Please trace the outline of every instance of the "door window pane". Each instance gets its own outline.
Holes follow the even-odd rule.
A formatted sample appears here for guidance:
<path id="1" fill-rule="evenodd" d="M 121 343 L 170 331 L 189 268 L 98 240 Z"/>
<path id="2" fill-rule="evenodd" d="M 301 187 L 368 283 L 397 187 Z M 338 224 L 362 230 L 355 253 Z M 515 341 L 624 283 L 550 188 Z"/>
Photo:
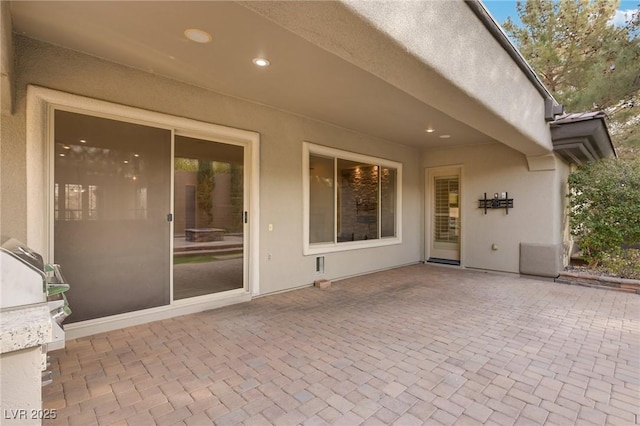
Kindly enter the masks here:
<path id="1" fill-rule="evenodd" d="M 175 136 L 174 186 L 174 262 L 173 277 L 174 299 L 182 299 L 242 288 L 244 284 L 244 219 L 244 147 L 180 136 Z"/>
<path id="2" fill-rule="evenodd" d="M 67 294 L 73 313 L 67 322 L 75 322 L 169 304 L 169 223 L 166 218 L 170 208 L 170 156 L 171 132 L 163 129 L 57 110 L 54 114 L 55 138 L 54 185 L 54 261 L 60 264 L 71 286 Z"/>
<path id="3" fill-rule="evenodd" d="M 335 210 L 334 207 L 334 159 L 326 157 L 314 155 L 309 155 L 309 243 L 319 243 L 334 242 L 334 237 Z"/>
<path id="4" fill-rule="evenodd" d="M 459 183 L 457 177 L 436 177 L 434 183 L 435 196 L 434 215 L 435 222 L 434 226 L 435 236 L 435 242 L 448 243 L 458 243 L 459 235 L 459 224 L 460 220 L 459 209 Z"/>

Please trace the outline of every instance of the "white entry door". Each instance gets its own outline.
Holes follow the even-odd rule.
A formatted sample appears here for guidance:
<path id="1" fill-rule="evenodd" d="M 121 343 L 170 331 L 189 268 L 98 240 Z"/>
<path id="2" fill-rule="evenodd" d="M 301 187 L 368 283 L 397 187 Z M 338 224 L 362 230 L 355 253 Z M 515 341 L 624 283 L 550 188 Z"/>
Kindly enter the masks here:
<path id="1" fill-rule="evenodd" d="M 428 213 L 427 236 L 428 258 L 429 262 L 460 265 L 461 222 L 460 207 L 461 200 L 460 167 L 451 168 L 434 169 L 427 172 L 428 186 L 427 208 Z"/>

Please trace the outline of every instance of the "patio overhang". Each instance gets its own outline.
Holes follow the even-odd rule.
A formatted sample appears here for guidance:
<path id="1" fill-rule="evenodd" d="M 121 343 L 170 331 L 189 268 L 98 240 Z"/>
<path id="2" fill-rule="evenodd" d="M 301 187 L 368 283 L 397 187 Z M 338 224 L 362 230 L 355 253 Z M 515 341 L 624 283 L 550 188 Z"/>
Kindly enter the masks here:
<path id="1" fill-rule="evenodd" d="M 9 2 L 15 34 L 18 63 L 21 55 L 20 48 L 37 49 L 25 41 L 24 37 L 37 40 L 202 88 L 307 117 L 385 140 L 423 149 L 462 146 L 500 142 L 528 156 L 546 155 L 553 151 L 545 112 L 544 97 L 466 3 L 462 1 L 438 2 L 279 2 L 177 2 L 171 1 L 133 2 L 51 1 L 47 2 Z M 182 33 L 188 28 L 197 28 L 210 32 L 211 43 L 201 44 L 189 42 Z M 258 70 L 250 61 L 259 56 L 269 57 L 271 67 Z"/>
<path id="2" fill-rule="evenodd" d="M 615 149 L 610 138 L 605 121 L 606 113 L 599 111 L 598 112 L 578 113 L 566 114 L 551 123 L 551 129 L 554 151 L 568 162 L 572 164 L 580 165 L 590 161 L 595 161 L 599 159 L 616 156 Z"/>

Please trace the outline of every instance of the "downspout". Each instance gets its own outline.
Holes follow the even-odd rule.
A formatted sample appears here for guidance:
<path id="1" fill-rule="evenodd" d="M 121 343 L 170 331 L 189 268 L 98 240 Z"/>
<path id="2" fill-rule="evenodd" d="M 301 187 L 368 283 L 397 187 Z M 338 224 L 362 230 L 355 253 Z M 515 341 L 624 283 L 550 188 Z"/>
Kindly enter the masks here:
<path id="1" fill-rule="evenodd" d="M 564 113 L 564 107 L 557 102 L 549 90 L 546 88 L 533 69 L 519 51 L 513 44 L 497 21 L 493 18 L 484 5 L 481 0 L 465 0 L 466 4 L 514 61 L 527 78 L 534 86 L 544 99 L 545 103 L 545 117 L 546 121 L 550 121 L 554 120 L 556 115 L 560 115 Z"/>

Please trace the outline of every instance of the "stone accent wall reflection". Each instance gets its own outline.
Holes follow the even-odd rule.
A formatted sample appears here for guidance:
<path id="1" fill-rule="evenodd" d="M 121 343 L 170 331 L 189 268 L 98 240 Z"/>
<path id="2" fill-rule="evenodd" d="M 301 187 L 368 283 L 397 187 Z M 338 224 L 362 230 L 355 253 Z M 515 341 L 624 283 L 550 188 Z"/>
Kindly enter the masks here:
<path id="1" fill-rule="evenodd" d="M 340 184 L 338 196 L 339 209 L 338 228 L 338 241 L 354 241 L 378 238 L 378 166 L 366 165 L 359 165 L 349 161 L 339 160 L 338 168 L 340 179 Z"/>

